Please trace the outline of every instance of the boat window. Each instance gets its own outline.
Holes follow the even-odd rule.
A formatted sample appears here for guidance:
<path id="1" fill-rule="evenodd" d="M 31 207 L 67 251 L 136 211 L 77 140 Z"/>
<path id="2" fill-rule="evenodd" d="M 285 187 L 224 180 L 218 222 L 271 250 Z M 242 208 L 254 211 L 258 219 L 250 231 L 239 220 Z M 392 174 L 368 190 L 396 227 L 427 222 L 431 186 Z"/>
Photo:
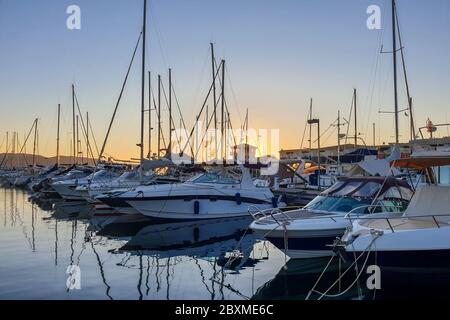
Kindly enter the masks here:
<path id="1" fill-rule="evenodd" d="M 379 191 L 381 187 L 381 186 L 379 183 L 375 182 L 367 182 L 366 184 L 362 186 L 359 190 L 354 193 L 353 196 L 358 197 L 372 197 L 376 195 Z"/>
<path id="2" fill-rule="evenodd" d="M 351 182 L 347 182 L 347 184 L 339 190 L 337 192 L 333 193 L 333 196 L 345 196 L 353 192 L 363 184 L 363 182 L 359 181 L 349 181 Z"/>
<path id="3" fill-rule="evenodd" d="M 367 206 L 371 204 L 372 200 L 370 199 L 361 199 L 346 197 L 337 198 L 332 196 L 318 196 L 305 207 L 305 209 L 313 210 L 317 210 L 331 212 L 340 212 L 347 213 L 353 210 L 356 210 L 352 213 L 368 213 L 368 208 Z"/>
<path id="4" fill-rule="evenodd" d="M 226 177 L 221 175 L 217 173 L 206 173 L 192 180 L 193 183 L 209 183 L 214 184 L 238 184 L 241 182 L 237 180 L 230 177 Z"/>
<path id="5" fill-rule="evenodd" d="M 384 193 L 384 198 L 391 198 L 402 199 L 402 194 L 400 192 L 399 187 L 395 186 L 394 186 L 390 188 Z"/>
<path id="6" fill-rule="evenodd" d="M 332 186 L 326 190 L 321 193 L 323 194 L 330 194 L 342 187 L 345 183 L 345 181 L 339 181 Z"/>
<path id="7" fill-rule="evenodd" d="M 403 199 L 410 201 L 414 194 L 412 190 L 409 189 L 404 187 L 401 187 L 399 188 L 402 196 L 402 200 Z"/>
<path id="8" fill-rule="evenodd" d="M 380 212 L 389 212 L 393 213 L 398 212 L 404 212 L 406 209 L 408 205 L 408 201 L 404 201 L 392 199 L 388 200 L 381 200 L 376 203 L 377 206 L 373 212 L 375 213 Z"/>

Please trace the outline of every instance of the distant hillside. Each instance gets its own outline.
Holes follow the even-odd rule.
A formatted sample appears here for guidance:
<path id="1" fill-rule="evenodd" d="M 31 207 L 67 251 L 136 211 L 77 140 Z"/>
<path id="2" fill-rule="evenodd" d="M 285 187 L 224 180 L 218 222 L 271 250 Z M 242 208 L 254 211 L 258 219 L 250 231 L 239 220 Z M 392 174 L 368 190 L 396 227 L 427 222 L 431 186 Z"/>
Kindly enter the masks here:
<path id="1" fill-rule="evenodd" d="M 0 153 L 0 164 L 3 164 L 2 167 L 10 168 L 13 167 L 21 167 L 33 164 L 33 154 L 7 154 L 5 158 L 5 153 Z M 37 165 L 44 165 L 42 166 L 52 165 L 56 163 L 56 157 L 45 157 L 40 155 L 36 155 L 35 160 Z M 71 156 L 60 156 L 60 164 L 72 164 L 73 160 Z M 87 163 L 92 164 L 92 160 L 88 161 L 87 159 L 83 159 L 83 163 Z M 78 160 L 81 162 L 81 159 Z"/>

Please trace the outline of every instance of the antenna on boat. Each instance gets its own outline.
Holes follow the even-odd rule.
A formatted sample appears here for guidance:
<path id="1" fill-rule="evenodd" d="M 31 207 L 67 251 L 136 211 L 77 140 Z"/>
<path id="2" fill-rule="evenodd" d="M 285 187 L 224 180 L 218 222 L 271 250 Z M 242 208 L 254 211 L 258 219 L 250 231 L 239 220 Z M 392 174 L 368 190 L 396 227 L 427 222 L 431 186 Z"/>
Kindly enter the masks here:
<path id="1" fill-rule="evenodd" d="M 142 66 L 141 101 L 141 122 L 140 145 L 140 173 L 142 177 L 143 170 L 142 166 L 144 159 L 144 128 L 145 106 L 145 66 L 146 58 L 145 54 L 146 46 L 146 32 L 147 4 L 147 0 L 144 0 L 143 18 L 142 43 Z"/>

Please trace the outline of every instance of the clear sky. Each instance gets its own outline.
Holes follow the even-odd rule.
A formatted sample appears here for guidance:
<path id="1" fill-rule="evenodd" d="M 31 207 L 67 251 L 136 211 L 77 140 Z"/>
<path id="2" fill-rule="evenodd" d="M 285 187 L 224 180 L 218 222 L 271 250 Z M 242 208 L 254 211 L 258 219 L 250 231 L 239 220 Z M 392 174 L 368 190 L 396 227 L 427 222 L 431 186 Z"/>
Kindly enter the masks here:
<path id="1" fill-rule="evenodd" d="M 280 128 L 282 148 L 296 148 L 300 146 L 310 98 L 314 97 L 314 115 L 321 118 L 323 130 L 336 118 L 338 109 L 348 118 L 353 88 L 358 88 L 359 130 L 368 144 L 372 143 L 372 122 L 377 124 L 377 143 L 393 141 L 394 123 L 392 115 L 379 115 L 378 109 L 389 110 L 393 108 L 391 55 L 379 53 L 382 43 L 386 51 L 391 49 L 390 0 L 150 0 L 147 68 L 167 79 L 167 68 L 173 68 L 174 87 L 187 123 L 191 126 L 209 87 L 210 77 L 209 42 L 215 42 L 217 59 L 226 58 L 232 87 L 228 86 L 227 97 L 234 126 L 240 127 L 248 107 L 250 115 L 250 126 L 256 128 Z M 98 144 L 103 140 L 142 22 L 142 0 L 0 0 L 0 142 L 7 131 L 19 131 L 21 140 L 36 116 L 40 119 L 40 152 L 47 155 L 55 154 L 56 114 L 57 104 L 62 103 L 62 152 L 69 154 L 71 130 L 71 83 L 75 83 L 82 112 L 89 111 Z M 417 125 L 423 126 L 429 116 L 436 124 L 450 119 L 450 0 L 397 0 L 398 10 Z M 140 53 L 129 80 L 107 150 L 109 154 L 124 158 L 138 157 L 140 102 Z M 366 9 L 371 3 L 382 7 L 382 30 L 368 30 L 366 26 Z M 67 30 L 66 25 L 66 9 L 71 3 L 81 7 L 81 30 Z M 401 141 L 408 138 L 408 117 L 400 115 Z M 336 144 L 336 135 L 330 131 L 323 138 L 323 144 Z M 400 107 L 406 107 L 403 82 L 400 76 Z M 443 129 L 438 135 L 448 135 Z"/>

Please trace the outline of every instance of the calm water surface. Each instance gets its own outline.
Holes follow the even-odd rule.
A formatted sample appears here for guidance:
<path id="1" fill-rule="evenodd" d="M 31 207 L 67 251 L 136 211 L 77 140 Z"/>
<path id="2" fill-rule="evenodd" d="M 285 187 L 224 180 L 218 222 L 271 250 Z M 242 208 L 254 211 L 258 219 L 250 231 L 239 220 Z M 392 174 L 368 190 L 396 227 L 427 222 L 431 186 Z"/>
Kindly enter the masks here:
<path id="1" fill-rule="evenodd" d="M 285 255 L 267 242 L 256 239 L 247 229 L 251 221 L 247 218 L 229 219 L 196 223 L 192 222 L 154 225 L 143 217 L 93 217 L 90 207 L 80 204 L 54 203 L 34 203 L 29 200 L 30 194 L 21 190 L 0 188 L 0 288 L 0 299 L 176 299 L 217 299 L 304 299 L 318 278 L 329 258 L 289 261 L 285 267 Z M 376 293 L 354 287 L 338 299 L 351 299 L 396 298 L 425 295 L 431 290 L 441 297 L 450 297 L 450 272 L 446 270 L 420 271 L 389 273 L 383 270 L 382 289 Z M 331 265 L 318 289 L 325 290 L 335 281 L 343 269 L 336 263 Z M 67 290 L 68 269 L 72 265 L 80 270 L 80 290 Z M 354 280 L 354 273 L 350 273 L 340 283 L 343 288 Z M 359 287 L 364 288 L 365 277 Z"/>

